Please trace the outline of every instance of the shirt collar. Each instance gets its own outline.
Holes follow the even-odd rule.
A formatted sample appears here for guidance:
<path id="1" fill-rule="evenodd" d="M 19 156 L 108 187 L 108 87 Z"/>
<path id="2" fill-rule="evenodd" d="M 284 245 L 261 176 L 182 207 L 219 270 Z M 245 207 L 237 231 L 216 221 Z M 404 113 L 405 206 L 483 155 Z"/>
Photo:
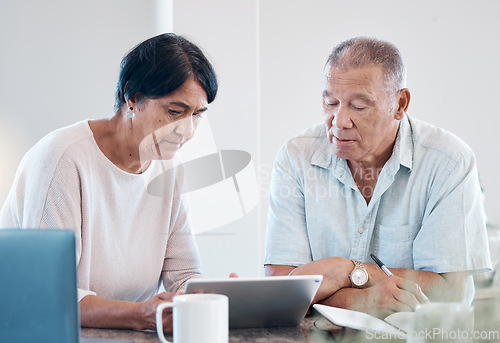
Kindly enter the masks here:
<path id="1" fill-rule="evenodd" d="M 413 161 L 413 155 L 414 151 L 413 142 L 413 136 L 412 129 L 410 123 L 410 118 L 406 114 L 403 119 L 400 121 L 400 125 L 394 149 L 393 154 L 397 159 L 402 166 L 407 167 L 411 172 Z"/>
<path id="2" fill-rule="evenodd" d="M 324 127 L 324 138 L 316 151 L 311 158 L 311 164 L 323 168 L 327 169 L 331 167 L 334 160 L 335 162 L 339 159 L 334 155 L 327 137 L 326 127 Z"/>
<path id="3" fill-rule="evenodd" d="M 411 171 L 413 160 L 413 136 L 409 118 L 406 114 L 401 121 L 395 143 L 392 155 L 388 163 L 394 163 L 394 168 L 399 169 L 399 164 L 407 168 Z M 346 160 L 336 157 L 332 150 L 326 134 L 326 128 L 325 130 L 325 138 L 311 158 L 311 164 L 326 169 L 332 168 L 333 170 L 340 169 L 345 170 L 347 166 Z"/>

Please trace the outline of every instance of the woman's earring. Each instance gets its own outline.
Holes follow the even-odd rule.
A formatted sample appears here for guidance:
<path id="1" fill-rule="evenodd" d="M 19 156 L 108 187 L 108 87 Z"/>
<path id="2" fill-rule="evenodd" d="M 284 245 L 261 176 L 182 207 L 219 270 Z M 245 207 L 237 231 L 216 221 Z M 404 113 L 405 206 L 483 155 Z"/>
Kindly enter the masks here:
<path id="1" fill-rule="evenodd" d="M 135 113 L 133 111 L 133 107 L 129 107 L 128 112 L 127 110 L 126 114 L 128 118 L 132 118 L 135 117 Z"/>

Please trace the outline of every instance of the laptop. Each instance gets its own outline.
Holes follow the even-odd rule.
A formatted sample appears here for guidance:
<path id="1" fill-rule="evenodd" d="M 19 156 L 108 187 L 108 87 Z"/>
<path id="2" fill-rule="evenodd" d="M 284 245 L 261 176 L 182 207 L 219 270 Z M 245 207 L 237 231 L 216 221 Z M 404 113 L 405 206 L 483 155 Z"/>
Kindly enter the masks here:
<path id="1" fill-rule="evenodd" d="M 0 338 L 6 342 L 79 342 L 80 332 L 79 310 L 77 300 L 77 286 L 75 240 L 74 234 L 71 230 L 11 229 L 0 229 Z"/>
<path id="2" fill-rule="evenodd" d="M 134 342 L 129 340 L 120 340 L 101 338 L 80 338 L 80 327 L 79 308 L 77 296 L 77 274 L 75 236 L 73 231 L 58 229 L 0 229 L 0 342 L 7 342 L 96 343 L 106 342 L 107 343 Z"/>
<path id="3" fill-rule="evenodd" d="M 241 328 L 264 327 L 295 326 L 301 323 L 319 287 L 323 277 L 319 275 L 306 275 L 302 276 L 286 276 L 242 278 L 189 279 L 186 285 L 184 293 L 213 293 L 226 295 L 229 299 L 229 325 L 230 329 Z"/>

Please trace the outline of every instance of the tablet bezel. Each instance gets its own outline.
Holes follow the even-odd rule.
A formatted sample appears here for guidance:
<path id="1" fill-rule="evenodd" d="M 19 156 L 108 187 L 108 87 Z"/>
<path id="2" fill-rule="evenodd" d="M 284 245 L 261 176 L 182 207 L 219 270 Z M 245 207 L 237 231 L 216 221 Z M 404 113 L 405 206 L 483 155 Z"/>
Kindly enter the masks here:
<path id="1" fill-rule="evenodd" d="M 323 275 L 301 275 L 299 276 L 240 277 L 236 278 L 195 278 L 188 281 L 185 288 L 185 293 L 211 293 L 224 294 L 229 297 L 229 328 L 236 328 L 291 326 L 298 325 L 303 319 L 323 279 Z"/>

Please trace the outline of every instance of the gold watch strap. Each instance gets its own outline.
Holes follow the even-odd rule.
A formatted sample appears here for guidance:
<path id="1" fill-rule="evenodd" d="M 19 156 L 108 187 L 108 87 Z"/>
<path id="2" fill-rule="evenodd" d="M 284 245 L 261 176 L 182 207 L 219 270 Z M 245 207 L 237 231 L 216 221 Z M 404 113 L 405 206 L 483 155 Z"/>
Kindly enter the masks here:
<path id="1" fill-rule="evenodd" d="M 357 268 L 365 269 L 364 265 L 360 261 L 352 260 L 353 263 L 356 269 Z"/>

